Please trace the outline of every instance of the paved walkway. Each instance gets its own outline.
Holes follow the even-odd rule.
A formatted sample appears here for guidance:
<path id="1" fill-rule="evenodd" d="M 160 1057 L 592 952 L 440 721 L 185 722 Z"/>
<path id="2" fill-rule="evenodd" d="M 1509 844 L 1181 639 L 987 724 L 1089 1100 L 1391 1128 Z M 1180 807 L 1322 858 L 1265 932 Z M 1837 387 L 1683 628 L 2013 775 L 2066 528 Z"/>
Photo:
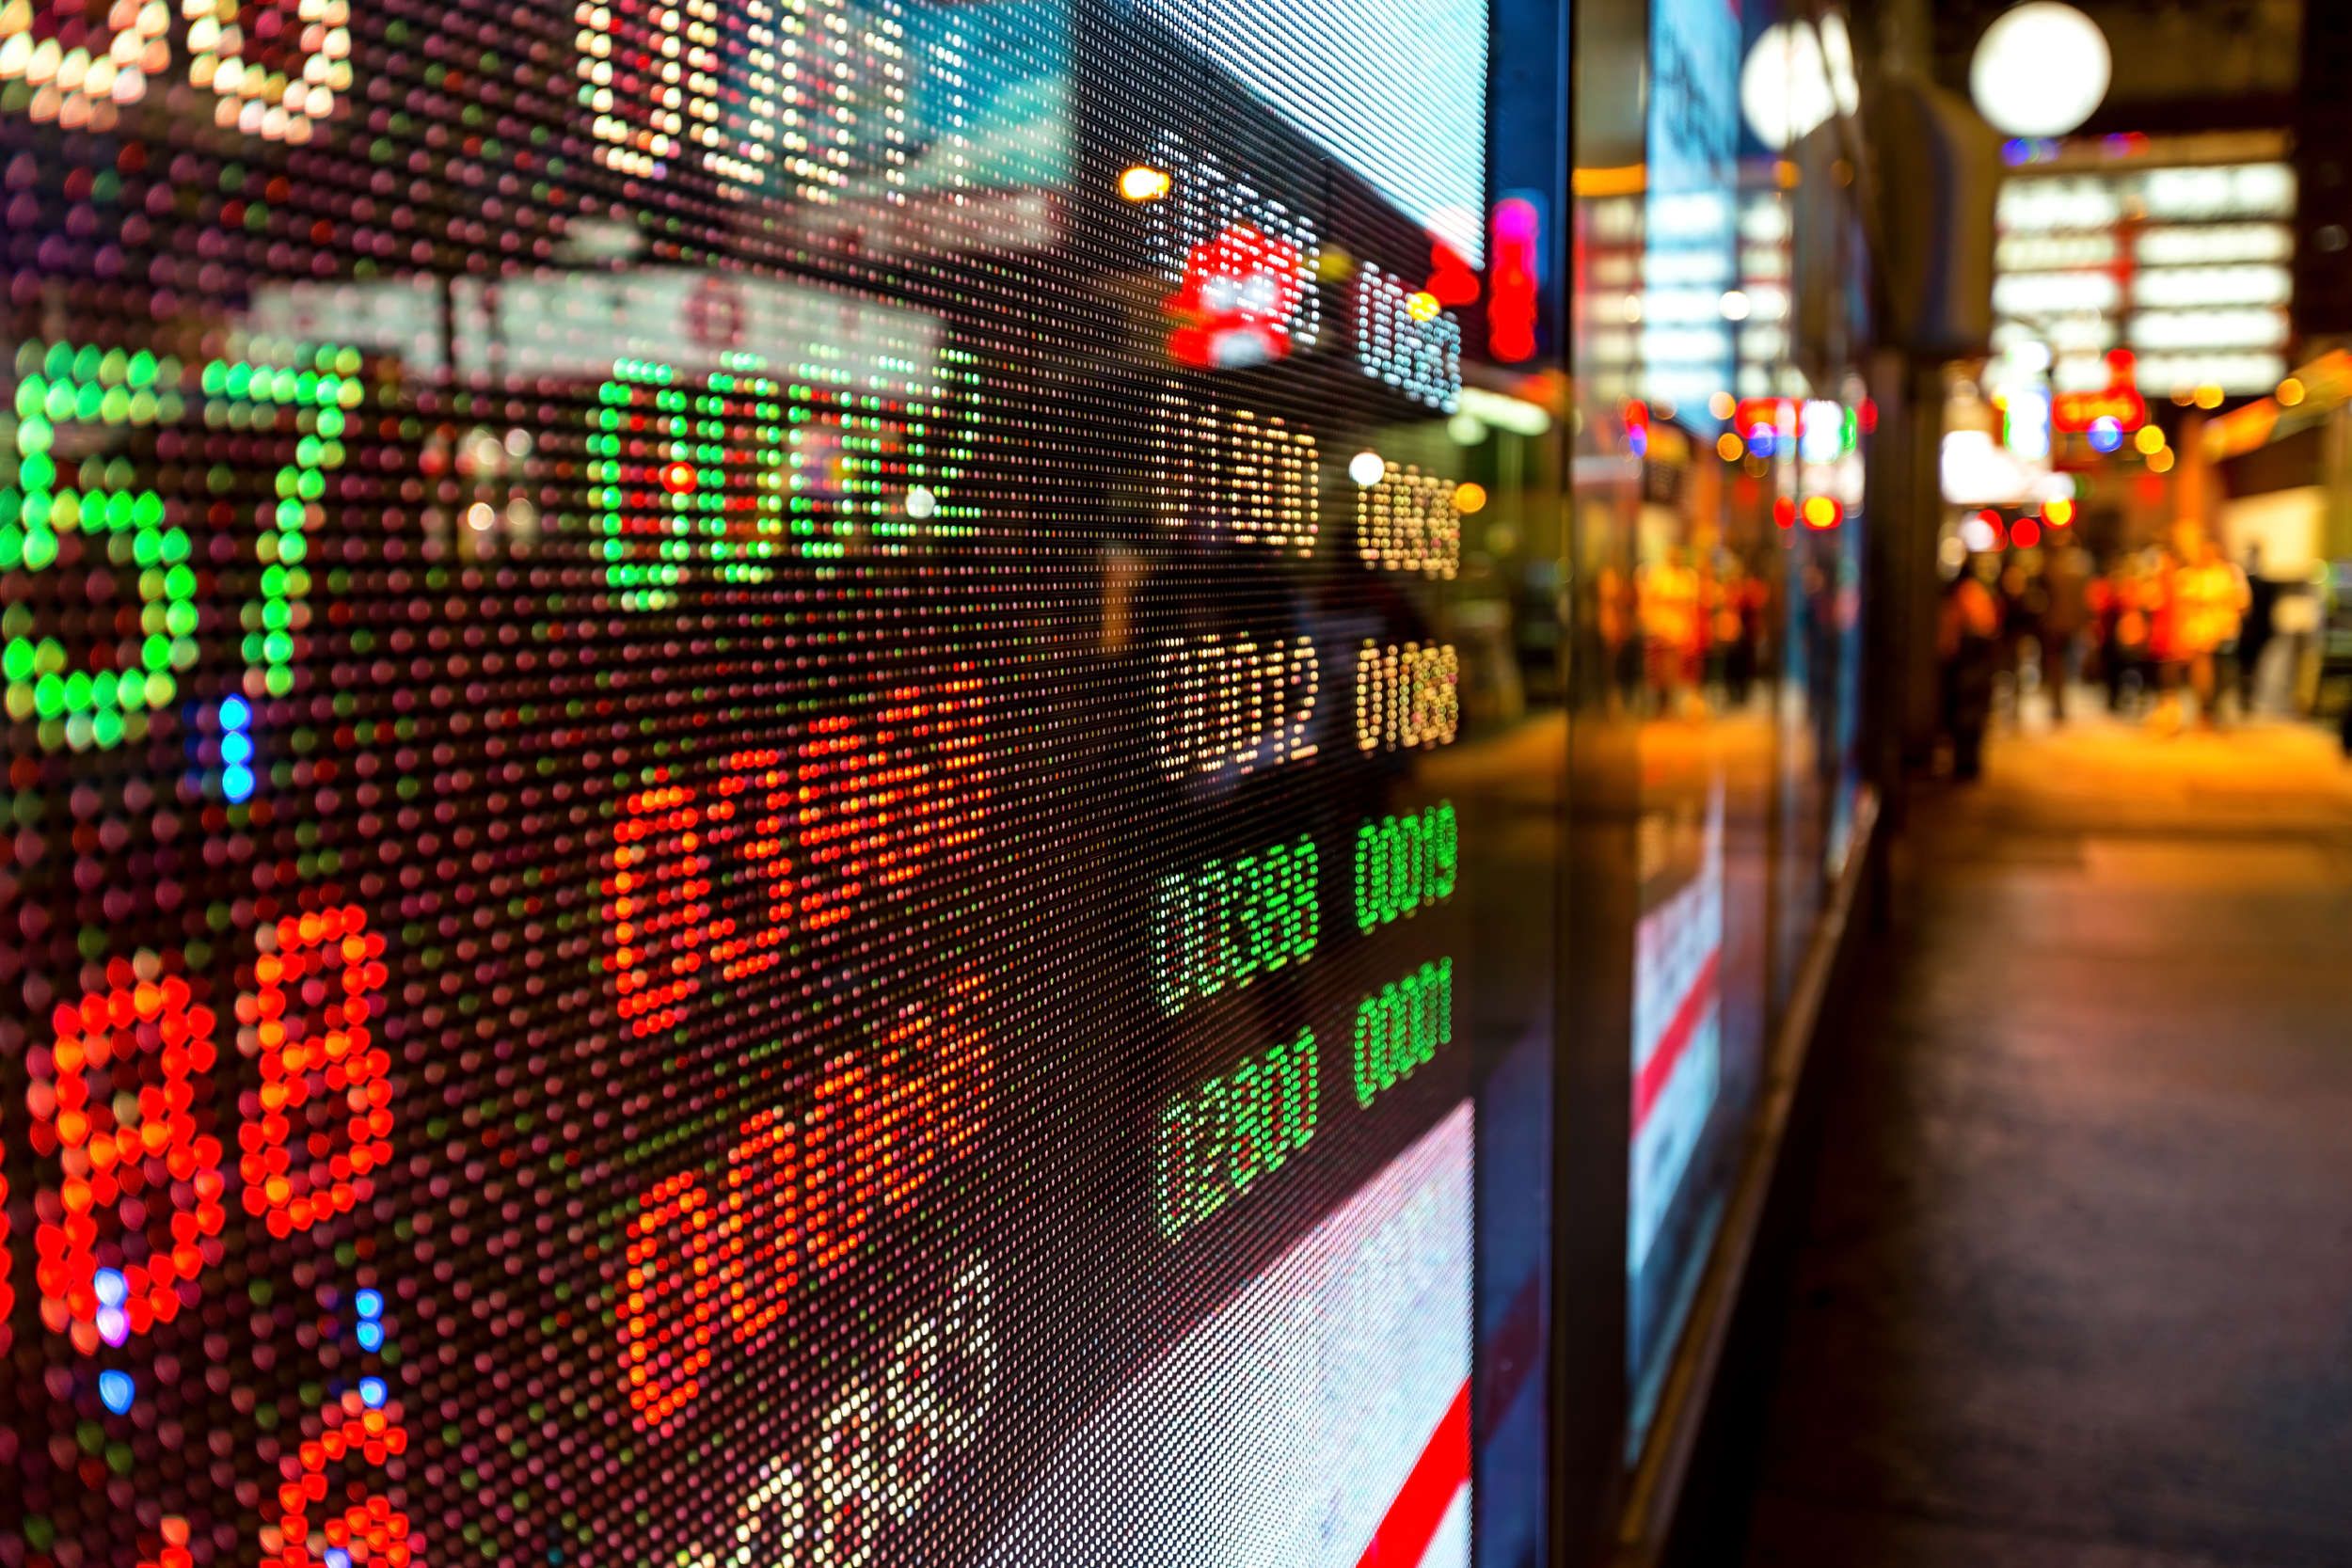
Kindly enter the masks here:
<path id="1" fill-rule="evenodd" d="M 1906 911 L 1828 1108 L 1828 1134 L 1791 1307 L 1747 1561 L 1831 1568 L 2336 1568 L 2352 1563 L 2352 774 L 2325 736 L 2283 726 L 2166 740 L 2104 726 L 1999 741 L 1983 785 L 1923 802 L 1902 863 Z"/>

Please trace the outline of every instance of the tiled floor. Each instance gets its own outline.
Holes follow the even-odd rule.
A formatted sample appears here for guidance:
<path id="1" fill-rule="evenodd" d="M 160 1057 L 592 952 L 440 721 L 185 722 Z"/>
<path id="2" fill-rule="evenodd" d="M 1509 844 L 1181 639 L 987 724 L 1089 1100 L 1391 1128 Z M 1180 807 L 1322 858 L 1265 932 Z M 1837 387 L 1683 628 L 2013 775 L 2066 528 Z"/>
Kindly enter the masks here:
<path id="1" fill-rule="evenodd" d="M 1862 1034 L 1830 1089 L 1829 1131 L 1790 1312 L 1747 1560 L 1818 1568 L 2340 1568 L 2352 1563 L 2352 772 L 2325 736 L 2282 726 L 2162 740 L 2107 726 L 2004 740 L 1983 785 L 1923 801 L 1903 856 L 1904 910 Z"/>

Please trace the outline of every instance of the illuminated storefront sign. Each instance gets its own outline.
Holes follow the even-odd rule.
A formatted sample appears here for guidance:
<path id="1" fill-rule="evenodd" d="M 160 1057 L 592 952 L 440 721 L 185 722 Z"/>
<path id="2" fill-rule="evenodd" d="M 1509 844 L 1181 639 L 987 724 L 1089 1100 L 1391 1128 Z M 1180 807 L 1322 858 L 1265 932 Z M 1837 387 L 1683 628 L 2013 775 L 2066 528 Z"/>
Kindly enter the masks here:
<path id="1" fill-rule="evenodd" d="M 2064 434 L 2081 434 L 2089 431 L 2103 420 L 2124 431 L 2137 430 L 2147 422 L 2147 404 L 2137 388 L 2125 386 L 2096 392 L 2059 392 L 2051 401 L 2051 422 L 2054 429 Z"/>
<path id="2" fill-rule="evenodd" d="M 2141 139 L 2134 157 L 2070 172 L 2016 173 L 2004 184 L 1997 210 L 1994 347 L 2043 345 L 2053 354 L 2052 380 L 2060 399 L 2104 394 L 2108 385 L 2104 357 L 2117 349 L 2137 354 L 2137 387 L 2146 396 L 2215 386 L 2228 396 L 2269 390 L 2286 372 L 2296 194 L 2294 170 L 2284 163 L 2260 162 L 2172 167 L 2149 166 L 2169 152 Z"/>

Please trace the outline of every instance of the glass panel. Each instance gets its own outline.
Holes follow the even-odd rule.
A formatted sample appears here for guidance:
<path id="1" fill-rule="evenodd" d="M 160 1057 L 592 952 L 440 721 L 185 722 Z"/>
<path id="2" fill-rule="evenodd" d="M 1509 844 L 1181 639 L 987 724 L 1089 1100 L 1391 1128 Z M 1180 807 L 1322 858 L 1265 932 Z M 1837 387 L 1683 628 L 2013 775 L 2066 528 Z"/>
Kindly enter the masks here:
<path id="1" fill-rule="evenodd" d="M 0 11 L 0 143 L 8 170 L 0 539 L 11 844 L 0 929 L 0 1350 L 11 1366 L 7 1483 L 41 1562 L 268 1565 L 1460 1562 L 1543 1556 L 1555 977 L 1561 939 L 1563 456 L 1556 163 L 1489 191 L 1489 66 L 1516 41 L 1560 57 L 1560 25 L 1495 35 L 1480 1 L 526 0 L 486 8 L 405 0 L 23 0 Z M 1560 140 L 1557 78 L 1510 111 Z"/>
<path id="2" fill-rule="evenodd" d="M 1597 370 L 1613 400 L 1597 410 L 1604 438 L 1639 468 L 1639 496 L 1626 496 L 1632 561 L 1604 586 L 1620 697 L 1639 725 L 1638 911 L 1633 959 L 1630 1175 L 1627 1252 L 1631 1451 L 1638 1452 L 1716 1238 L 1761 1085 L 1766 1034 L 1815 925 L 1824 879 L 1842 861 L 1851 818 L 1858 703 L 1863 442 L 1870 412 L 1850 361 L 1862 322 L 1849 170 L 1839 173 L 1835 111 L 1854 108 L 1843 25 L 1718 0 L 1652 0 L 1646 180 L 1623 197 L 1589 309 Z"/>

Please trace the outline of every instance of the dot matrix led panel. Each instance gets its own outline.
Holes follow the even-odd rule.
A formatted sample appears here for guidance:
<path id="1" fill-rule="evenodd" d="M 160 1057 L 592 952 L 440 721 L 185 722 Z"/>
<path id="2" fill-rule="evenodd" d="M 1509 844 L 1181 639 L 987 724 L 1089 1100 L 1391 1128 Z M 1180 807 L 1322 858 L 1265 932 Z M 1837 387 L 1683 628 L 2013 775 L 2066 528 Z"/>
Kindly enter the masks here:
<path id="1" fill-rule="evenodd" d="M 802 1565 L 1468 1560 L 1471 1475 L 1480 875 L 1502 852 L 1481 796 L 1421 773 L 1473 736 L 1481 650 L 1458 625 L 1460 325 L 1419 280 L 1475 185 L 1484 106 L 1385 41 L 1348 70 L 1443 133 L 1423 160 L 1344 96 L 1336 56 L 1263 43 L 1281 8 L 1231 0 L 1168 14 L 1089 0 L 520 0 L 498 7 L 405 0 L 23 0 L 0 8 L 7 312 L 0 343 L 0 657 L 8 743 L 0 912 L 0 1560 L 12 1568 Z M 1486 58 L 1483 18 L 1450 8 L 1440 64 Z M 1330 2 L 1315 25 L 1370 37 L 1396 8 Z"/>

